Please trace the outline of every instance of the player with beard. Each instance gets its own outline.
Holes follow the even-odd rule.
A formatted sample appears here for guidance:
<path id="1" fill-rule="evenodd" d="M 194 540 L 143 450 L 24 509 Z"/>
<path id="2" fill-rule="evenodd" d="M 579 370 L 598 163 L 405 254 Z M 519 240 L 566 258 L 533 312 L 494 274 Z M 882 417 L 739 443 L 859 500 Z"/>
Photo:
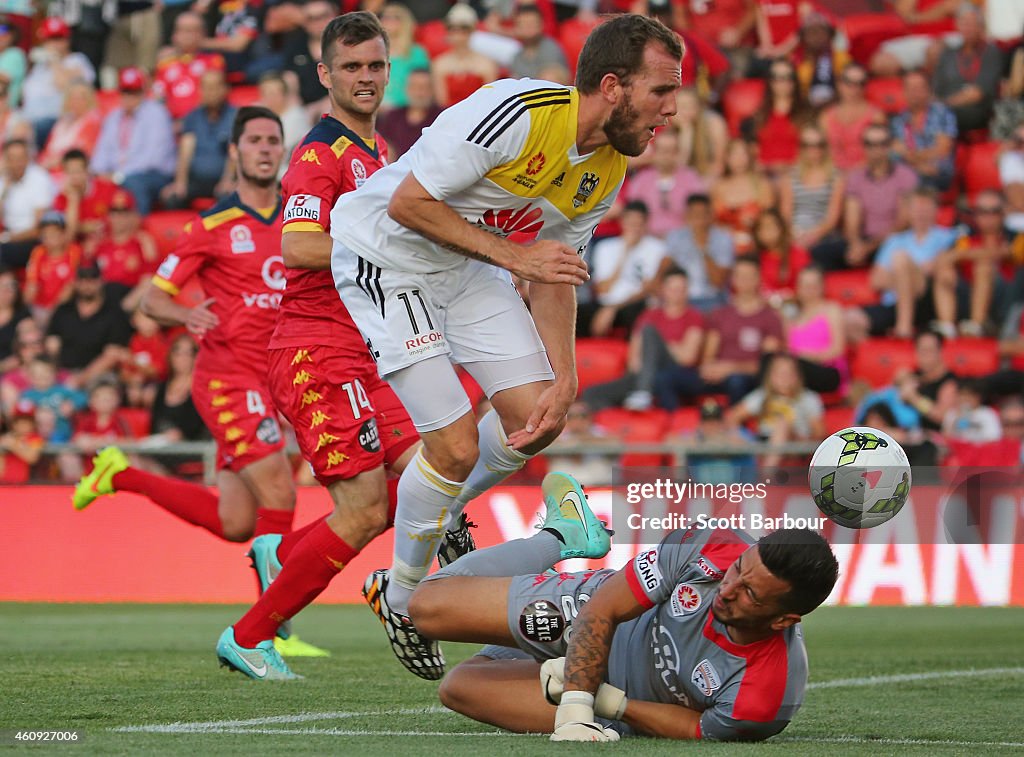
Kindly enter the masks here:
<path id="1" fill-rule="evenodd" d="M 94 459 L 94 469 L 80 481 L 72 497 L 75 509 L 84 510 L 100 495 L 126 491 L 141 494 L 169 512 L 228 541 L 241 542 L 261 534 L 278 534 L 290 532 L 296 496 L 291 466 L 285 454 L 283 437 L 267 385 L 267 348 L 285 284 L 283 260 L 280 253 L 281 207 L 276 178 L 284 153 L 281 121 L 271 110 L 261 107 L 242 107 L 234 120 L 229 151 L 238 168 L 238 190 L 187 224 L 174 252 L 164 259 L 142 301 L 142 310 L 164 325 L 184 325 L 201 343 L 194 373 L 192 400 L 217 443 L 217 490 L 132 468 L 123 452 L 115 447 L 104 448 Z M 173 301 L 176 294 L 196 275 L 209 300 L 190 308 Z M 276 663 L 284 664 L 270 646 Z"/>
<path id="2" fill-rule="evenodd" d="M 761 740 L 783 731 L 802 703 L 809 669 L 799 620 L 826 600 L 836 581 L 839 567 L 827 542 L 816 532 L 800 529 L 777 530 L 754 543 L 744 532 L 696 529 L 671 531 L 655 549 L 644 551 L 622 568 L 563 574 L 548 570 L 564 555 L 565 544 L 586 542 L 578 521 L 567 517 L 558 500 L 546 497 L 547 519 L 537 535 L 471 553 L 423 581 L 409 604 L 412 619 L 421 632 L 435 639 L 490 644 L 446 676 L 439 693 L 443 705 L 474 719 L 518 732 L 553 732 L 552 740 L 611 741 L 630 734 L 682 739 Z"/>
<path id="3" fill-rule="evenodd" d="M 613 203 L 624 177 L 627 156 L 641 154 L 659 126 L 674 114 L 682 54 L 679 38 L 661 23 L 629 13 L 610 19 L 592 32 L 580 56 L 575 88 L 531 79 L 495 81 L 444 112 L 401 159 L 370 176 L 359 191 L 342 195 L 331 214 L 332 270 L 340 296 L 369 345 L 379 371 L 406 407 L 424 444 L 399 480 L 394 557 L 390 571 L 377 571 L 368 578 L 363 593 L 385 627 L 395 653 L 418 676 L 437 679 L 445 664 L 435 643 L 420 638 L 406 615 L 410 595 L 426 574 L 446 530 L 466 502 L 513 473 L 558 436 L 578 387 L 574 358 L 575 287 L 589 278 L 581 255 L 594 228 Z M 462 364 L 486 393 L 494 408 L 477 423 L 452 363 Z M 511 284 L 509 272 L 530 281 L 531 314 Z M 590 549 L 597 549 L 605 536 L 597 528 Z"/>
<path id="4" fill-rule="evenodd" d="M 331 112 L 322 117 L 295 150 L 283 182 L 284 215 L 282 245 L 287 283 L 269 347 L 269 385 L 275 404 L 293 426 L 299 447 L 318 481 L 328 489 L 335 507 L 332 514 L 286 535 L 265 535 L 255 539 L 250 553 L 263 593 L 258 602 L 221 637 L 217 654 L 234 668 L 255 679 L 290 678 L 291 671 L 264 664 L 262 652 L 273 638 L 290 632 L 281 619 L 289 619 L 315 599 L 346 564 L 387 526 L 389 515 L 388 470 L 398 475 L 415 453 L 418 437 L 410 419 L 388 385 L 380 379 L 364 341 L 337 294 L 329 268 L 331 248 L 330 212 L 339 196 L 356 189 L 387 162 L 387 146 L 375 130 L 375 120 L 388 79 L 388 39 L 375 15 L 356 11 L 334 18 L 323 31 L 318 76 L 330 95 Z M 456 556 L 471 546 L 468 532 L 451 537 Z"/>

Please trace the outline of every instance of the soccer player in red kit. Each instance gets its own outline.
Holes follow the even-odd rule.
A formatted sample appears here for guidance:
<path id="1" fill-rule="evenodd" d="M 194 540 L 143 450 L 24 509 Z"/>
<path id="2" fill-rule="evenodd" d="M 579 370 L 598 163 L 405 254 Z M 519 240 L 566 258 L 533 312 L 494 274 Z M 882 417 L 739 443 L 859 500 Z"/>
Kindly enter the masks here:
<path id="1" fill-rule="evenodd" d="M 335 18 L 327 25 L 322 38 L 323 61 L 317 66 L 321 81 L 328 90 L 331 107 L 295 150 L 283 182 L 284 205 L 282 246 L 287 282 L 269 350 L 268 386 L 279 409 L 294 427 L 298 444 L 319 482 L 328 489 L 335 506 L 332 514 L 288 535 L 265 535 L 253 541 L 253 563 L 265 592 L 251 610 L 222 634 L 216 649 L 223 663 L 256 679 L 290 678 L 294 675 L 273 658 L 271 642 L 280 623 L 311 603 L 358 552 L 389 525 L 386 469 L 399 474 L 417 450 L 418 435 L 408 415 L 388 385 L 380 379 L 366 343 L 339 299 L 329 267 L 332 242 L 329 233 L 330 213 L 339 195 L 357 189 L 369 175 L 386 164 L 386 146 L 374 128 L 389 73 L 387 36 L 374 15 L 358 11 Z"/>
<path id="2" fill-rule="evenodd" d="M 101 495 L 125 490 L 145 495 L 167 511 L 226 540 L 238 543 L 263 533 L 289 532 L 296 498 L 291 468 L 283 450 L 284 442 L 266 383 L 267 346 L 284 288 L 284 264 L 280 255 L 281 207 L 276 178 L 284 150 L 281 122 L 272 111 L 261 107 L 241 107 L 233 125 L 230 153 L 238 166 L 238 191 L 188 223 L 174 252 L 164 259 L 142 301 L 142 310 L 165 325 L 184 325 L 201 340 L 192 389 L 193 402 L 217 442 L 218 490 L 134 469 L 119 448 L 108 448 L 97 454 L 93 471 L 79 482 L 72 499 L 76 509 L 84 509 Z M 190 309 L 172 300 L 191 277 L 198 276 L 208 300 Z"/>

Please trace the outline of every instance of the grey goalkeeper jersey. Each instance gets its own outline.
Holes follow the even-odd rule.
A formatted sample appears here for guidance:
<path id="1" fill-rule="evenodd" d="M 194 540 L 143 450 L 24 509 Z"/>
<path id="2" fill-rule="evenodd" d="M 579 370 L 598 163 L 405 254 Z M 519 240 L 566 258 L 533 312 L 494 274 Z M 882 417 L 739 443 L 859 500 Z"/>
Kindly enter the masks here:
<path id="1" fill-rule="evenodd" d="M 747 645 L 735 644 L 728 638 L 725 627 L 713 618 L 710 605 L 726 570 L 752 542 L 748 535 L 730 530 L 674 530 L 654 549 L 639 554 L 624 570 L 635 597 L 650 609 L 616 629 L 609 659 L 608 681 L 626 691 L 629 697 L 649 701 L 677 704 L 703 712 L 700 721 L 701 737 L 719 740 L 761 740 L 782 731 L 802 704 L 808 673 L 806 653 L 799 624 L 765 640 Z"/>

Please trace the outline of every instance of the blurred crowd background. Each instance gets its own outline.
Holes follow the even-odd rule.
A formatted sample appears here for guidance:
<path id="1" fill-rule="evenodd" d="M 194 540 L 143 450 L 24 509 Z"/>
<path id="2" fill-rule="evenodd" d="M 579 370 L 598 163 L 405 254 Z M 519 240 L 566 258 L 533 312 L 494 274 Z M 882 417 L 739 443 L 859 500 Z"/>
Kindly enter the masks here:
<path id="1" fill-rule="evenodd" d="M 627 464 L 667 463 L 682 449 L 692 474 L 728 481 L 803 459 L 823 435 L 856 422 L 884 429 L 905 444 L 915 465 L 1021 465 L 1024 413 L 1024 3 L 1019 0 L 647 0 L 515 0 L 364 2 L 317 0 L 0 0 L 0 483 L 75 481 L 95 450 L 115 441 L 128 444 L 140 466 L 201 477 L 203 464 L 167 446 L 206 438 L 189 396 L 197 344 L 184 332 L 161 328 L 137 309 L 142 289 L 191 216 L 233 191 L 234 171 L 227 150 L 235 108 L 259 102 L 280 114 L 290 150 L 328 107 L 316 73 L 322 28 L 338 13 L 361 9 L 377 13 L 390 36 L 392 72 L 378 126 L 395 161 L 442 110 L 498 77 L 533 77 L 569 84 L 586 35 L 608 13 L 632 11 L 657 16 L 681 33 L 687 48 L 677 114 L 632 165 L 618 204 L 598 229 L 587 253 L 593 281 L 579 293 L 578 342 L 580 394 L 560 443 L 522 475 L 538 476 L 547 465 L 569 468 L 586 483 L 608 483 L 612 459 Z M 197 304 L 203 293 L 189 288 L 179 296 Z M 466 388 L 482 407 L 486 402 L 467 377 Z M 647 446 L 622 456 L 622 442 Z M 297 459 L 296 476 L 306 482 L 309 474 Z"/>

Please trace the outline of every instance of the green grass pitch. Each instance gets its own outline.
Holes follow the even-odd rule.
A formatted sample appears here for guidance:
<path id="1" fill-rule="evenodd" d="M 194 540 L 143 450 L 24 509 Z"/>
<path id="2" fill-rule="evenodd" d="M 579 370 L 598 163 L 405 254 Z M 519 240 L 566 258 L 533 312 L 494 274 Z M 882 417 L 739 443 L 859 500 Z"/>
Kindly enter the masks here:
<path id="1" fill-rule="evenodd" d="M 331 755 L 509 755 L 613 753 L 627 755 L 887 755 L 980 755 L 1024 752 L 1024 608 L 822 608 L 804 621 L 813 685 L 797 718 L 783 734 L 764 744 L 682 744 L 635 738 L 608 746 L 550 744 L 545 737 L 505 734 L 438 708 L 435 685 L 412 677 L 392 658 L 382 629 L 364 606 L 310 607 L 296 622 L 302 637 L 331 649 L 332 658 L 293 661 L 294 669 L 308 677 L 302 682 L 260 684 L 218 668 L 213 649 L 218 634 L 243 608 L 218 606 L 58 605 L 0 604 L 0 728 L 83 729 L 85 739 L 77 745 L 42 745 L 15 749 L 50 754 Z M 450 663 L 472 654 L 472 646 L 445 645 Z"/>

